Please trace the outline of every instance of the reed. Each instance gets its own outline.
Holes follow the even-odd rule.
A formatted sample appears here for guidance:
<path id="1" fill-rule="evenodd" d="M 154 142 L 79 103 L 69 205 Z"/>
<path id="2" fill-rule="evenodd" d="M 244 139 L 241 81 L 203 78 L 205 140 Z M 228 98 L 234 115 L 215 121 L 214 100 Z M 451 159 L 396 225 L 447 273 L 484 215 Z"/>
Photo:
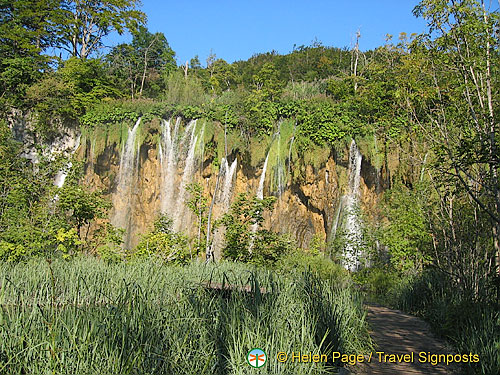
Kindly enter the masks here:
<path id="1" fill-rule="evenodd" d="M 309 274 L 288 278 L 263 270 L 236 263 L 222 263 L 216 266 L 194 263 L 184 267 L 166 265 L 149 259 L 128 264 L 108 264 L 97 259 L 81 257 L 70 261 L 56 260 L 50 263 L 44 260 L 32 260 L 23 264 L 0 264 L 0 374 L 246 374 L 255 371 L 246 362 L 246 352 L 255 347 L 262 347 L 269 355 L 264 374 L 307 374 L 334 373 L 336 364 L 281 364 L 275 360 L 277 351 L 327 353 L 333 350 L 356 353 L 369 350 L 367 329 L 359 298 L 349 287 L 336 287 L 333 282 L 320 281 Z M 220 285 L 219 290 L 206 286 L 214 284 Z M 247 286 L 245 292 L 236 286 Z"/>

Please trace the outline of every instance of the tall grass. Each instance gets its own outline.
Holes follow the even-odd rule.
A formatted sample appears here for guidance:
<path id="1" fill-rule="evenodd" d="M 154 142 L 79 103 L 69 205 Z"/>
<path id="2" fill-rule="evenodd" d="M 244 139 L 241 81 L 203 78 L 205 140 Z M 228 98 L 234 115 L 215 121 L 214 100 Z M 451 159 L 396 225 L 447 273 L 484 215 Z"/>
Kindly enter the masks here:
<path id="1" fill-rule="evenodd" d="M 473 354 L 478 354 L 480 359 L 479 363 L 468 364 L 466 370 L 468 374 L 496 375 L 500 374 L 500 310 L 499 301 L 492 300 L 491 296 L 487 298 L 473 297 L 465 293 L 445 275 L 433 270 L 429 270 L 421 275 L 412 279 L 406 280 L 395 287 L 392 293 L 392 298 L 398 308 L 421 316 L 428 321 L 436 332 L 450 341 L 458 353 Z"/>
<path id="2" fill-rule="evenodd" d="M 269 271 L 257 270 L 235 263 L 224 263 L 218 266 L 194 264 L 184 267 L 169 266 L 149 260 L 130 264 L 108 264 L 92 258 L 79 258 L 69 262 L 58 260 L 50 264 L 42 260 L 14 265 L 0 264 L 0 374 L 244 374 L 256 372 L 246 362 L 246 354 L 251 348 L 260 347 L 268 353 L 269 359 L 261 373 L 272 374 L 289 374 L 332 373 L 334 364 L 279 364 L 275 358 L 278 351 L 324 353 L 334 350 L 351 353 L 361 353 L 369 349 L 366 325 L 359 299 L 349 288 L 318 280 L 308 274 L 292 279 L 278 277 Z M 249 292 L 222 289 L 228 285 L 250 286 Z M 206 288 L 208 283 L 218 285 L 220 289 Z"/>

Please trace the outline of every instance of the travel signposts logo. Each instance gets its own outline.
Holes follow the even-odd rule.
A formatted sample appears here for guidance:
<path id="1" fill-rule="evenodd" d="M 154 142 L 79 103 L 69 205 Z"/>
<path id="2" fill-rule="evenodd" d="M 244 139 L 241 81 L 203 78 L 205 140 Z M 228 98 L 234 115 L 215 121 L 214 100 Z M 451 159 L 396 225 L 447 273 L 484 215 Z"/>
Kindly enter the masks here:
<path id="1" fill-rule="evenodd" d="M 249 351 L 247 355 L 247 361 L 251 367 L 258 368 L 260 368 L 264 366 L 267 360 L 267 356 L 265 352 L 262 349 L 258 348 L 254 348 Z"/>

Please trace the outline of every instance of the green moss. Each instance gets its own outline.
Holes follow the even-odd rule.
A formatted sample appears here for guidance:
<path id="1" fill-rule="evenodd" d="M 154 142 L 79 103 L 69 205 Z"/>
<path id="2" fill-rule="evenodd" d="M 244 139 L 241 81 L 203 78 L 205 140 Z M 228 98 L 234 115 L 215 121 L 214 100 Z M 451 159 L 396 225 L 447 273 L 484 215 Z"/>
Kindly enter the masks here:
<path id="1" fill-rule="evenodd" d="M 370 135 L 367 135 L 362 138 L 355 140 L 364 158 L 370 161 L 373 166 L 378 169 L 382 167 L 384 158 L 384 151 L 383 146 L 374 133 Z"/>
<path id="2" fill-rule="evenodd" d="M 270 136 L 265 135 L 254 138 L 251 138 L 249 146 L 250 158 L 250 163 L 252 167 L 256 167 L 262 164 L 265 159 L 268 149 L 272 139 Z"/>
<path id="3" fill-rule="evenodd" d="M 316 170 L 320 168 L 327 162 L 329 157 L 331 153 L 331 149 L 328 147 L 324 147 L 316 146 L 304 152 L 303 157 L 304 163 L 307 165 L 312 165 Z"/>

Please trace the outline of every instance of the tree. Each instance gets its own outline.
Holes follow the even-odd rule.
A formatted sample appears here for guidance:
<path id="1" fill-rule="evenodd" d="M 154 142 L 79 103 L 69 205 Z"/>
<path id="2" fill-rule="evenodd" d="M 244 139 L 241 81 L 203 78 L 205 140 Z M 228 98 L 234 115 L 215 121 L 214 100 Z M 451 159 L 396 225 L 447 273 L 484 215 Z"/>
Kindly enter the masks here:
<path id="1" fill-rule="evenodd" d="M 62 117 L 66 119 L 74 119 L 83 114 L 91 106 L 99 102 L 104 98 L 108 97 L 115 98 L 120 97 L 120 92 L 114 87 L 105 65 L 100 59 L 91 59 L 83 60 L 73 57 L 64 62 L 57 72 L 46 73 L 43 78 L 28 89 L 26 94 L 28 101 L 38 112 L 38 122 L 47 125 L 56 117 Z"/>
<path id="2" fill-rule="evenodd" d="M 273 265 L 280 257 L 290 250 L 292 246 L 290 241 L 277 234 L 264 229 L 253 230 L 252 227 L 260 225 L 264 220 L 263 213 L 267 210 L 271 210 L 276 198 L 274 197 L 268 197 L 261 199 L 256 197 L 250 198 L 245 193 L 240 194 L 232 205 L 228 213 L 223 216 L 221 223 L 226 227 L 225 246 L 223 250 L 223 257 L 229 259 L 242 261 L 264 265 Z"/>
<path id="3" fill-rule="evenodd" d="M 50 58 L 42 53 L 49 47 L 57 45 L 58 37 L 58 19 L 60 12 L 58 0 L 46 0 L 34 1 L 19 0 L 15 1 L 9 0 L 3 0 L 0 5 L 0 97 L 13 99 L 15 105 L 19 105 L 27 87 L 41 77 L 41 70 L 47 69 Z"/>
<path id="4" fill-rule="evenodd" d="M 429 26 L 429 33 L 421 36 L 413 44 L 411 57 L 412 74 L 426 81 L 432 90 L 420 91 L 418 87 L 406 87 L 409 109 L 417 122 L 421 124 L 423 132 L 432 146 L 437 158 L 435 165 L 442 174 L 449 177 L 448 183 L 452 182 L 460 185 L 479 209 L 490 217 L 492 229 L 492 238 L 496 252 L 496 267 L 500 273 L 500 199 L 498 141 L 500 136 L 498 126 L 498 60 L 499 40 L 496 34 L 500 18 L 498 13 L 492 13 L 487 10 L 484 1 L 468 0 L 424 0 L 415 8 L 414 13 L 425 18 Z M 427 67 L 416 73 L 415 69 L 423 66 Z"/>
<path id="5" fill-rule="evenodd" d="M 197 256 L 207 245 L 203 242 L 206 232 L 208 220 L 208 199 L 203 196 L 203 189 L 201 185 L 197 183 L 192 183 L 187 186 L 187 190 L 190 194 L 190 198 L 187 202 L 188 208 L 197 216 L 198 220 L 197 240 L 196 249 L 197 249 L 196 254 Z"/>
<path id="6" fill-rule="evenodd" d="M 152 231 L 145 235 L 141 240 L 132 256 L 133 257 L 157 257 L 166 262 L 176 262 L 181 263 L 187 261 L 188 257 L 188 250 L 189 244 L 186 236 L 180 233 L 177 233 L 172 230 L 172 220 L 164 215 L 160 215 L 154 223 L 154 227 Z"/>
<path id="7" fill-rule="evenodd" d="M 150 87 L 154 91 L 160 91 L 152 88 L 155 76 L 157 81 L 161 82 L 161 76 L 166 76 L 176 68 L 175 53 L 170 47 L 163 33 L 150 33 L 144 26 L 139 26 L 138 30 L 133 33 L 133 39 L 131 44 L 121 44 L 113 48 L 111 52 L 106 58 L 111 67 L 111 69 L 127 82 L 130 88 L 131 97 L 142 96 L 148 79 Z"/>
<path id="8" fill-rule="evenodd" d="M 63 12 L 63 18 L 61 24 L 61 47 L 73 56 L 80 58 L 84 60 L 97 50 L 102 44 L 103 38 L 113 31 L 117 31 L 120 35 L 126 30 L 133 32 L 144 22 L 146 17 L 144 13 L 136 8 L 140 4 L 138 0 L 104 0 L 99 1 L 93 0 L 62 0 L 61 5 Z"/>

